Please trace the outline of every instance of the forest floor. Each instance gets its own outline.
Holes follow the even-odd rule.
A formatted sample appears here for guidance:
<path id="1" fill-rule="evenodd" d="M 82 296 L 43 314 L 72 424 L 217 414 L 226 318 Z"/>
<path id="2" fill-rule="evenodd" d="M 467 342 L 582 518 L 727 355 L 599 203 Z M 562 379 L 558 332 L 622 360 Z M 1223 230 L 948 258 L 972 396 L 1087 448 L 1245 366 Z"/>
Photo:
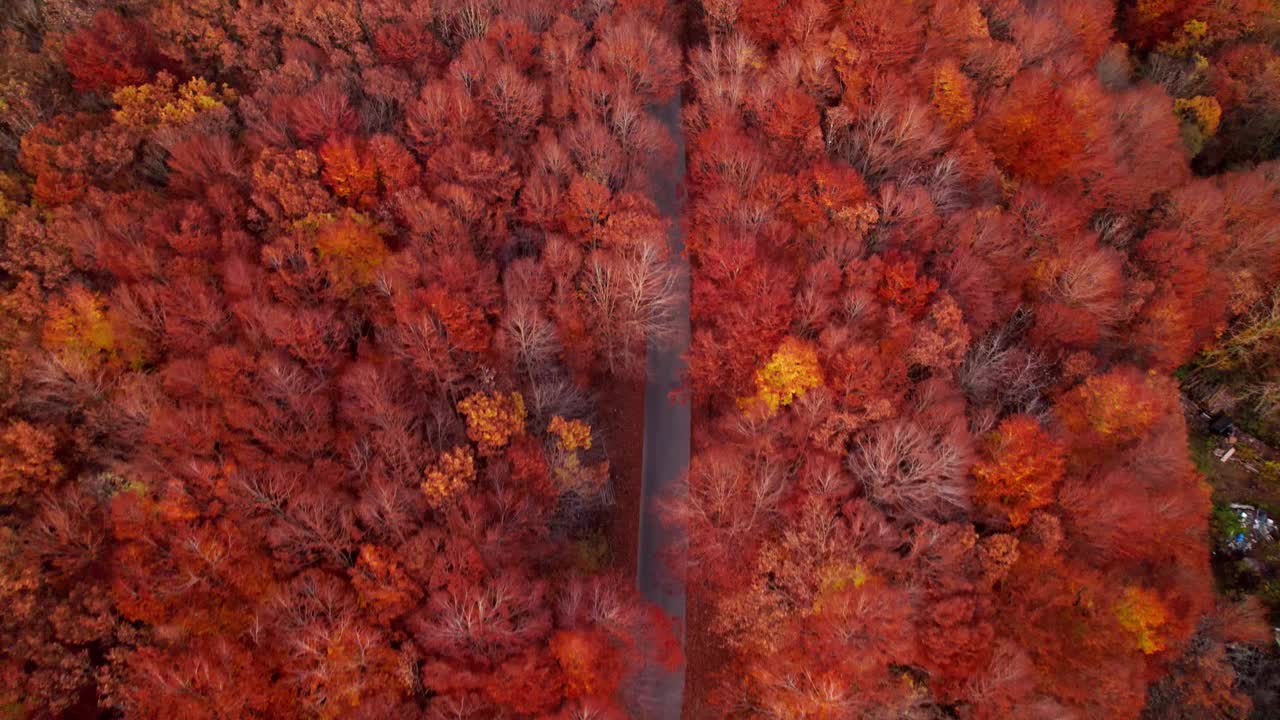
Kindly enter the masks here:
<path id="1" fill-rule="evenodd" d="M 1247 457 L 1239 459 L 1235 457 L 1225 463 L 1212 453 L 1222 442 L 1220 438 L 1207 432 L 1193 429 L 1189 433 L 1189 441 L 1193 460 L 1200 471 L 1213 488 L 1213 501 L 1215 506 L 1236 503 L 1249 504 L 1265 510 L 1273 516 L 1280 517 L 1280 484 L 1266 472 L 1250 471 L 1249 466 L 1256 466 L 1256 461 Z M 1244 454 L 1238 448 L 1236 456 Z M 1248 447 L 1238 442 L 1237 447 Z"/>
<path id="2" fill-rule="evenodd" d="M 709 700 L 709 694 L 714 684 L 716 670 L 726 668 L 730 660 L 727 650 L 717 642 L 715 636 L 708 630 L 713 608 L 694 594 L 689 596 L 686 619 L 689 631 L 686 635 L 685 654 L 687 671 L 685 677 L 683 710 L 682 717 L 694 719 L 714 716 Z"/>
<path id="3" fill-rule="evenodd" d="M 1223 462 L 1213 451 L 1227 448 L 1225 440 L 1209 431 L 1209 418 L 1193 400 L 1184 396 L 1183 407 L 1188 429 L 1188 437 L 1192 460 L 1213 488 L 1214 507 L 1238 503 L 1250 504 L 1263 509 L 1274 516 L 1280 517 L 1280 476 L 1275 471 L 1275 465 L 1280 459 L 1280 452 L 1237 426 L 1235 430 L 1235 452 L 1228 462 Z"/>
<path id="4" fill-rule="evenodd" d="M 1209 417 L 1194 401 L 1184 396 L 1183 405 L 1188 428 L 1188 439 L 1191 458 L 1212 489 L 1211 544 L 1211 559 L 1218 593 L 1228 596 L 1255 595 L 1269 609 L 1273 626 L 1280 624 L 1280 543 L 1263 541 L 1243 552 L 1227 546 L 1228 538 L 1242 531 L 1237 514 L 1230 506 L 1235 503 L 1253 506 L 1265 511 L 1274 518 L 1280 517 L 1280 452 L 1240 428 L 1236 428 L 1235 452 L 1226 463 L 1221 460 L 1222 453 L 1230 446 L 1225 439 L 1209 431 Z M 1270 651 L 1273 656 L 1278 651 L 1273 646 Z"/>
<path id="5" fill-rule="evenodd" d="M 630 383 L 607 383 L 598 407 L 609 444 L 608 453 L 612 467 L 614 502 L 610 509 L 606 531 L 611 567 L 629 577 L 634 577 L 637 570 L 637 551 L 641 497 L 644 402 L 644 387 L 640 382 Z"/>
<path id="6" fill-rule="evenodd" d="M 1209 417 L 1194 401 L 1184 396 L 1183 404 L 1188 430 L 1188 442 L 1192 460 L 1212 489 L 1211 560 L 1217 593 L 1226 597 L 1256 596 L 1269 610 L 1272 626 L 1280 625 L 1280 543 L 1262 543 L 1242 553 L 1226 547 L 1225 539 L 1240 528 L 1234 527 L 1236 514 L 1229 506 L 1233 503 L 1247 504 L 1265 510 L 1274 517 L 1280 517 L 1280 475 L 1277 471 L 1280 452 L 1237 426 L 1236 453 L 1226 462 L 1221 462 L 1221 454 L 1229 446 L 1225 439 L 1209 431 Z M 1254 702 L 1250 719 L 1261 720 L 1280 717 L 1280 693 L 1276 670 L 1280 668 L 1280 650 L 1273 644 L 1257 653 L 1234 654 L 1232 663 L 1237 673 L 1236 681 Z"/>

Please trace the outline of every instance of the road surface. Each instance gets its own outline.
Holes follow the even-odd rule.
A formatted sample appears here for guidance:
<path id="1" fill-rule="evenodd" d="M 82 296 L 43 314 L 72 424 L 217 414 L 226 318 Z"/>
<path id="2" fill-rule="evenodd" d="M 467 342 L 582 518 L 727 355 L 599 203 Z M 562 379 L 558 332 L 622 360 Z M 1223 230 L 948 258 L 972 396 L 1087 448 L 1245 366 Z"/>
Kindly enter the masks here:
<path id="1" fill-rule="evenodd" d="M 680 387 L 690 335 L 688 273 L 678 209 L 685 164 L 685 148 L 679 120 L 680 96 L 680 92 L 659 110 L 658 115 L 677 145 L 668 176 L 658 183 L 654 198 L 659 210 L 670 220 L 670 240 L 674 256 L 683 266 L 681 289 L 683 300 L 675 319 L 678 329 L 675 342 L 665 346 L 649 346 L 647 362 L 637 573 L 638 588 L 646 599 L 657 604 L 675 620 L 678 636 L 683 647 L 685 611 L 685 586 L 682 573 L 678 575 L 671 571 L 672 563 L 682 563 L 685 555 L 683 530 L 663 522 L 657 515 L 658 502 L 671 494 L 672 485 L 688 471 L 690 456 L 690 409 L 688 403 L 672 401 L 673 393 Z M 643 689 L 646 720 L 677 720 L 680 716 L 684 678 L 683 666 L 674 671 L 651 667 L 644 676 Z"/>

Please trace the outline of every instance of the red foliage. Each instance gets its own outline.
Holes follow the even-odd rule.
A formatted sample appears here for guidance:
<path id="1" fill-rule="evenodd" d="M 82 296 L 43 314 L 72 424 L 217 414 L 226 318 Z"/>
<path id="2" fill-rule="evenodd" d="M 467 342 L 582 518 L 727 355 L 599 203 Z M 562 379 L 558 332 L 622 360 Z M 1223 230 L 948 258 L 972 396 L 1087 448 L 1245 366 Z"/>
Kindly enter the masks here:
<path id="1" fill-rule="evenodd" d="M 1 88 L 0 191 L 0 267 L 11 280 L 1 289 L 0 594 L 16 611 L 0 624 L 0 704 L 28 716 L 116 713 L 132 717 L 530 717 L 622 716 L 643 667 L 671 663 L 672 631 L 665 617 L 648 613 L 631 585 L 603 571 L 583 532 L 600 521 L 609 492 L 606 438 L 592 432 L 588 381 L 642 373 L 648 340 L 667 334 L 676 288 L 664 218 L 645 195 L 668 140 L 649 106 L 671 96 L 682 73 L 666 2 L 556 14 L 530 7 L 412 8 L 403 3 L 327 1 L 241 7 L 165 3 L 87 17 L 51 7 L 23 42 L 62 48 L 58 88 L 20 81 Z M 140 123 L 104 104 L 107 92 L 123 87 L 163 119 L 216 103 L 219 124 Z M 227 84 L 216 100 L 196 92 L 151 99 L 158 71 Z M 546 191 L 541 224 L 526 221 L 539 192 Z"/>
<path id="2" fill-rule="evenodd" d="M 358 120 L 347 93 L 335 80 L 322 82 L 311 88 L 293 102 L 290 111 L 291 128 L 301 140 L 310 143 L 317 143 L 327 138 L 350 135 L 355 131 Z"/>
<path id="3" fill-rule="evenodd" d="M 109 91 L 127 85 L 139 85 L 147 82 L 154 70 L 163 69 L 159 64 L 160 59 L 147 26 L 106 9 L 97 12 L 90 25 L 67 37 L 63 55 L 68 71 L 74 76 L 76 89 L 90 91 Z"/>
<path id="4" fill-rule="evenodd" d="M 918 319 L 923 312 L 930 295 L 937 287 L 937 282 L 927 278 L 918 278 L 915 260 L 908 258 L 900 260 L 890 259 L 883 264 L 883 276 L 878 289 L 879 296 L 884 302 L 897 308 L 913 319 Z"/>
<path id="5" fill-rule="evenodd" d="M 221 638 L 210 638 L 173 652 L 164 652 L 154 648 L 142 648 L 130 658 L 118 701 L 128 713 L 159 719 L 251 717 L 286 711 L 288 699 L 271 686 L 262 655 Z"/>
<path id="6" fill-rule="evenodd" d="M 1074 183 L 1085 168 L 1090 140 L 1101 131 L 1094 107 L 1094 89 L 1084 80 L 1064 81 L 1045 72 L 1019 73 L 1004 96 L 990 109 L 979 127 L 978 136 L 987 146 L 999 164 L 1014 177 L 1046 185 L 1062 180 Z"/>
<path id="7" fill-rule="evenodd" d="M 1246 711 L 1230 682 L 1224 643 L 1259 641 L 1254 614 L 1212 608 L 1207 491 L 1192 466 L 1172 371 L 1209 343 L 1280 279 L 1280 171 L 1268 160 L 1280 146 L 1279 17 L 1265 1 L 706 0 L 696 10 L 665 0 L 572 3 L 307 0 L 249 3 L 195 2 L 41 3 L 0 39 L 0 273 L 0 602 L 0 707 L 32 716 L 219 717 L 621 718 L 648 713 L 649 670 L 678 668 L 682 631 L 724 667 L 691 667 L 690 717 L 883 718 L 1078 718 Z M 676 628 L 609 567 L 596 538 L 607 515 L 610 449 L 595 401 L 603 384 L 643 379 L 652 350 L 680 340 L 687 279 L 691 338 L 683 396 L 693 413 L 692 464 L 664 506 L 688 537 L 688 565 L 663 557 L 690 587 L 690 627 Z M 682 230 L 689 278 L 669 246 L 671 228 Z"/>
<path id="8" fill-rule="evenodd" d="M 1277 278 L 1275 260 L 1246 228 L 1268 224 L 1257 211 L 1228 238 L 1227 191 L 1271 209 L 1274 195 L 1241 174 L 1192 180 L 1186 127 L 1170 109 L 1176 97 L 1184 115 L 1212 104 L 1184 102 L 1215 73 L 1156 60 L 1143 69 L 1164 87 L 1132 82 L 1138 67 L 1114 39 L 1114 2 L 933 2 L 929 3 L 704 3 L 708 44 L 691 52 L 684 118 L 688 139 L 687 245 L 692 271 L 690 387 L 694 408 L 694 456 L 684 498 L 672 501 L 671 516 L 688 524 L 691 590 L 708 618 L 690 641 L 723 644 L 731 664 L 694 703 L 721 702 L 720 713 L 790 716 L 912 716 L 911 708 L 947 706 L 975 717 L 1138 716 L 1152 682 L 1207 608 L 1206 497 L 1180 446 L 1185 433 L 1169 373 L 1208 341 L 1253 285 L 1235 258 L 1248 253 L 1267 278 Z M 907 590 L 908 619 L 867 616 L 860 629 L 868 637 L 908 623 L 912 654 L 886 635 L 892 658 L 855 651 L 867 664 L 856 667 L 823 644 L 847 641 L 852 633 L 826 625 L 824 582 L 870 589 L 881 576 Z M 751 411 L 755 377 L 789 336 L 813 342 L 822 384 L 772 413 Z M 1121 25 L 1150 10 L 1173 33 L 1211 3 L 1126 3 Z M 1190 49 L 1201 52 L 1263 30 L 1255 10 L 1241 6 L 1247 20 L 1219 18 L 1224 33 Z M 1258 57 L 1240 64 L 1231 93 L 1266 92 Z M 834 547 L 849 566 L 823 566 Z M 908 542 L 917 548 L 909 563 L 900 558 Z M 1159 541 L 1132 543 L 1133 532 Z"/>

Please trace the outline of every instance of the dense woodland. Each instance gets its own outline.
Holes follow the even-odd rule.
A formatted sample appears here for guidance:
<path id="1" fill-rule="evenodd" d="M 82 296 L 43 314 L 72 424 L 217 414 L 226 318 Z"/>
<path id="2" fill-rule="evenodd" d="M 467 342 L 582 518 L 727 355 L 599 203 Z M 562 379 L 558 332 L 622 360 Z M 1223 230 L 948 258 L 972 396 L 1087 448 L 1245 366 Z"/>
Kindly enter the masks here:
<path id="1" fill-rule="evenodd" d="M 1280 267 L 1280 165 L 1238 165 L 1274 154 L 1276 119 L 1274 9 L 1262 2 L 1015 2 L 865 2 L 707 3 L 700 19 L 707 42 L 688 53 L 689 255 L 694 265 L 691 391 L 699 413 L 687 502 L 673 509 L 690 524 L 690 593 L 710 607 L 704 627 L 730 660 L 712 682 L 713 705 L 740 717 L 977 718 L 1118 718 L 1149 717 L 1243 717 L 1249 702 L 1235 687 L 1225 645 L 1269 636 L 1254 607 L 1215 600 L 1209 566 L 1207 489 L 1188 459 L 1186 429 L 1172 372 L 1258 302 L 1269 303 Z"/>
<path id="2" fill-rule="evenodd" d="M 607 720 L 648 717 L 647 669 L 687 667 L 687 718 L 1057 720 L 1273 717 L 1279 706 L 1256 706 L 1235 657 L 1273 645 L 1267 606 L 1216 592 L 1210 566 L 1210 489 L 1190 457 L 1178 379 L 1228 391 L 1262 428 L 1280 411 L 1280 8 L 1267 0 L 289 0 L 12 0 L 0 13 L 0 653 L 0 716 L 18 718 L 363 718 Z M 693 464 L 662 518 L 687 530 L 688 558 L 669 558 L 693 606 L 683 653 L 677 626 L 638 595 L 632 572 L 598 545 L 618 484 L 638 477 L 612 460 L 599 412 L 609 390 L 642 386 L 647 348 L 678 336 L 672 320 L 689 300 L 692 329 L 685 393 L 693 411 Z M 650 198 L 674 173 L 678 132 L 686 146 L 682 213 L 665 218 Z M 689 283 L 668 241 L 673 226 L 684 232 Z M 682 126 L 664 126 L 656 108 L 679 96 Z"/>
<path id="3" fill-rule="evenodd" d="M 615 718 L 642 711 L 630 680 L 646 663 L 673 662 L 669 626 L 639 601 L 630 578 L 608 571 L 579 540 L 611 496 L 607 445 L 593 426 L 592 383 L 642 375 L 646 338 L 666 326 L 675 278 L 665 227 L 644 192 L 671 139 L 645 109 L 673 93 L 680 76 L 678 46 L 663 30 L 663 5 L 617 9 L 589 3 L 560 14 L 551 3 L 429 8 L 425 2 L 184 3 L 47 4 L 12 7 L 3 63 L 4 228 L 2 501 L 0 703 L 8 717 L 93 716 L 97 709 L 130 718 Z"/>

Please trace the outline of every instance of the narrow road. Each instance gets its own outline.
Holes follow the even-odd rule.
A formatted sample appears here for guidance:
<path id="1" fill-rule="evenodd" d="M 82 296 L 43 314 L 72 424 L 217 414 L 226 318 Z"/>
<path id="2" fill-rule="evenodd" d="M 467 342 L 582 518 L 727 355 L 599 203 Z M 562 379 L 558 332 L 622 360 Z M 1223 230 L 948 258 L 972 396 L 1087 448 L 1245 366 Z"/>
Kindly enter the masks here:
<path id="1" fill-rule="evenodd" d="M 675 319 L 678 328 L 676 340 L 671 346 L 651 346 L 648 350 L 637 571 L 637 586 L 646 599 L 658 605 L 675 620 L 682 649 L 684 640 L 685 586 L 683 575 L 672 572 L 673 563 L 683 563 L 685 549 L 683 529 L 664 523 L 657 513 L 658 501 L 669 496 L 674 483 L 688 471 L 690 456 L 690 409 L 688 403 L 672 401 L 673 393 L 680 387 L 690 335 L 688 273 L 679 214 L 679 194 L 685 167 L 685 147 L 679 119 L 680 95 L 678 91 L 675 97 L 659 109 L 658 116 L 674 138 L 676 149 L 668 177 L 658 184 L 654 197 L 657 207 L 670 222 L 669 236 L 674 255 L 683 266 L 681 290 L 683 301 Z M 680 716 L 684 678 L 683 666 L 673 672 L 655 666 L 647 671 L 644 684 L 646 720 L 677 720 Z"/>

